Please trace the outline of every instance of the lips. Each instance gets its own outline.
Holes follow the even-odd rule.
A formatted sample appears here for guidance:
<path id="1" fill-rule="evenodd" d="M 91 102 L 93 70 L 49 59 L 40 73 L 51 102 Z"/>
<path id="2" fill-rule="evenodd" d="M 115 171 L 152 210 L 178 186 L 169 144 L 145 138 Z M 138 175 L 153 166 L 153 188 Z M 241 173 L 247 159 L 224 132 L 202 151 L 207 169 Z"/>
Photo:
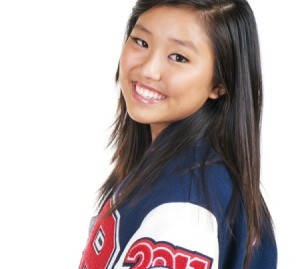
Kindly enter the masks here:
<path id="1" fill-rule="evenodd" d="M 153 102 L 158 102 L 163 100 L 166 99 L 166 95 L 163 94 L 151 88 L 135 82 L 134 84 L 133 82 L 133 89 L 135 93 L 140 100 L 145 102 L 148 103 L 152 101 Z"/>

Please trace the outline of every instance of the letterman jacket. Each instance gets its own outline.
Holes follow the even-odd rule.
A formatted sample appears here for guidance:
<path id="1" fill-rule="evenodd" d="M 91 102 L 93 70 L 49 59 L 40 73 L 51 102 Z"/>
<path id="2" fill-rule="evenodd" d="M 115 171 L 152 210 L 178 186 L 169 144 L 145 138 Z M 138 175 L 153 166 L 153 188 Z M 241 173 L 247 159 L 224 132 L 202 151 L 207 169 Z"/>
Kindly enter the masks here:
<path id="1" fill-rule="evenodd" d="M 108 269 L 112 268 L 121 269 L 216 269 L 242 269 L 245 256 L 246 242 L 246 221 L 242 200 L 237 198 L 238 208 L 234 224 L 229 224 L 229 207 L 233 192 L 233 183 L 230 174 L 225 166 L 216 155 L 210 154 L 205 168 L 201 164 L 208 145 L 201 140 L 194 149 L 188 150 L 168 163 L 162 172 L 155 186 L 150 189 L 141 199 L 134 203 L 125 203 L 117 210 L 107 217 L 103 217 L 113 204 L 112 198 L 103 206 L 93 225 L 80 265 L 79 269 Z M 254 244 L 254 248 L 249 269 L 275 269 L 277 262 L 277 250 L 275 240 L 270 226 L 266 225 L 270 230 L 264 229 L 262 233 L 262 239 L 260 244 Z"/>

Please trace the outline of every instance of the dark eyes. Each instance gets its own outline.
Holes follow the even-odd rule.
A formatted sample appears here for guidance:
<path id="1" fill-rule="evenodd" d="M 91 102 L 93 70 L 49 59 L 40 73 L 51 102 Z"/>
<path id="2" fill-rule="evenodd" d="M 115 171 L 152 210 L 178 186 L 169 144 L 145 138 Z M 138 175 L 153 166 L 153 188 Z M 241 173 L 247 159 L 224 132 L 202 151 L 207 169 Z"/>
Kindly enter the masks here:
<path id="1" fill-rule="evenodd" d="M 183 63 L 189 62 L 189 60 L 183 56 L 179 54 L 175 53 L 169 56 L 170 59 L 176 62 Z M 148 48 L 148 46 L 147 42 L 139 38 L 136 38 L 132 36 L 130 36 L 130 37 L 135 43 L 141 47 L 146 48 Z"/>
<path id="2" fill-rule="evenodd" d="M 179 62 L 183 63 L 188 62 L 188 59 L 183 56 L 179 54 L 172 54 L 168 57 L 171 59 L 177 62 Z"/>
<path id="3" fill-rule="evenodd" d="M 146 42 L 143 40 L 139 38 L 137 38 L 130 36 L 131 39 L 137 44 L 142 47 L 147 48 L 148 48 L 148 46 L 147 42 Z"/>

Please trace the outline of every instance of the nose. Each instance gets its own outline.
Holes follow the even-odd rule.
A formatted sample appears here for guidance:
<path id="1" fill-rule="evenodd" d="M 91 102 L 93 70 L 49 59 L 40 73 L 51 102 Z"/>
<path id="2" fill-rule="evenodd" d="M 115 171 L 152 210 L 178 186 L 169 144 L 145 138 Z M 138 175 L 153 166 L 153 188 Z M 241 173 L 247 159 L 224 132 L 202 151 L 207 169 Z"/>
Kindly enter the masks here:
<path id="1" fill-rule="evenodd" d="M 162 62 L 159 53 L 155 52 L 154 52 L 150 54 L 149 54 L 147 58 L 145 59 L 141 65 L 141 75 L 146 79 L 158 81 L 161 80 L 162 74 Z"/>

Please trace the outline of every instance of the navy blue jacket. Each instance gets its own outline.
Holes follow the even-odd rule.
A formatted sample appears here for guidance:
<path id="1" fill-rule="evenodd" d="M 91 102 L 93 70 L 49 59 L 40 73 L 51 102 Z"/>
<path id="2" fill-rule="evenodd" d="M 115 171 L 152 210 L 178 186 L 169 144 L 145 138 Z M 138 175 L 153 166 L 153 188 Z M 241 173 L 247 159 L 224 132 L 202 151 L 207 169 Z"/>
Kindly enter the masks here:
<path id="1" fill-rule="evenodd" d="M 207 157 L 208 163 L 203 167 L 204 153 L 207 145 L 201 142 L 194 148 L 185 152 L 169 162 L 162 172 L 155 186 L 148 191 L 142 198 L 133 204 L 127 203 L 108 217 L 103 217 L 111 206 L 112 200 L 108 201 L 96 219 L 80 264 L 80 269 L 124 268 L 139 269 L 161 268 L 178 269 L 242 269 L 245 257 L 246 241 L 246 220 L 242 202 L 240 198 L 237 199 L 237 214 L 234 224 L 229 224 L 229 208 L 233 193 L 233 184 L 231 175 L 225 166 L 216 155 L 211 154 Z M 254 249 L 249 269 L 275 269 L 277 262 L 277 249 L 271 228 L 263 231 L 261 243 L 259 245 L 254 243 Z"/>

